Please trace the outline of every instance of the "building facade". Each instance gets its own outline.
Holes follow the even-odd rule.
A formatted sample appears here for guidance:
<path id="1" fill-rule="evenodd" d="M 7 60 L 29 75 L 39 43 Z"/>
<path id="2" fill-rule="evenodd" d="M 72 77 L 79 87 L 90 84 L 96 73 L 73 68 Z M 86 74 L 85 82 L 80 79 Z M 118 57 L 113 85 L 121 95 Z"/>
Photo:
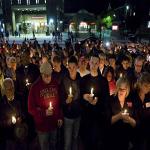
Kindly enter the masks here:
<path id="1" fill-rule="evenodd" d="M 38 33 L 45 33 L 49 34 L 49 32 L 51 32 L 55 30 L 59 30 L 61 23 L 64 10 L 64 4 L 63 0 L 3 0 L 4 7 L 3 7 L 5 14 L 5 23 L 7 30 L 8 30 L 13 33 L 12 34 L 16 31 L 22 33 L 28 33 L 28 34 L 33 32 Z"/>

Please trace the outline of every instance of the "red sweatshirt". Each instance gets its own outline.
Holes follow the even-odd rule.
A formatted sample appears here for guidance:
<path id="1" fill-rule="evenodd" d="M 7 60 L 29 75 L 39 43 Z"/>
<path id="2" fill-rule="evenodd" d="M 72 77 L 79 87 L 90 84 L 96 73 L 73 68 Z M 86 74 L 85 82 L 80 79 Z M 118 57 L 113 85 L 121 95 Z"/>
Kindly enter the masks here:
<path id="1" fill-rule="evenodd" d="M 28 109 L 29 113 L 33 116 L 35 123 L 36 127 L 38 131 L 47 132 L 54 130 L 58 127 L 57 126 L 58 119 L 62 119 L 62 114 L 60 109 L 60 105 L 59 92 L 58 85 L 56 81 L 52 78 L 51 82 L 49 84 L 45 84 L 42 79 L 41 77 L 37 79 L 37 80 L 33 85 L 30 90 L 28 100 Z M 53 109 L 53 115 L 51 116 L 46 116 L 46 109 L 48 109 L 49 105 L 50 101 L 51 102 Z"/>

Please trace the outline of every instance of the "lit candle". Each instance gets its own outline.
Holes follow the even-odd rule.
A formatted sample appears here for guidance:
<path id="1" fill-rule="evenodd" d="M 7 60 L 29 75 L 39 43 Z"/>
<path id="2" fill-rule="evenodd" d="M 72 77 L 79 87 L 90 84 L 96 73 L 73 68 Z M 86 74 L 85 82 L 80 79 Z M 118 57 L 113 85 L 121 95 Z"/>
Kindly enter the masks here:
<path id="1" fill-rule="evenodd" d="M 90 96 L 93 97 L 94 95 L 93 91 L 94 93 L 94 88 L 91 88 L 91 92 Z"/>
<path id="2" fill-rule="evenodd" d="M 52 102 L 50 102 L 49 105 L 49 110 L 52 110 L 53 109 Z"/>
<path id="3" fill-rule="evenodd" d="M 124 74 L 120 73 L 120 78 L 124 76 L 122 75 Z"/>
<path id="4" fill-rule="evenodd" d="M 124 110 L 122 113 L 122 115 L 129 115 L 128 111 L 129 110 L 125 109 Z"/>
<path id="5" fill-rule="evenodd" d="M 72 96 L 72 87 L 70 87 L 69 90 L 69 96 Z"/>
<path id="6" fill-rule="evenodd" d="M 30 85 L 29 81 L 30 80 L 26 79 L 26 86 Z"/>
<path id="7" fill-rule="evenodd" d="M 15 124 L 16 124 L 16 117 L 14 116 L 12 116 L 12 123 Z"/>
<path id="8" fill-rule="evenodd" d="M 68 60 L 67 58 L 66 67 L 67 69 L 68 67 Z"/>

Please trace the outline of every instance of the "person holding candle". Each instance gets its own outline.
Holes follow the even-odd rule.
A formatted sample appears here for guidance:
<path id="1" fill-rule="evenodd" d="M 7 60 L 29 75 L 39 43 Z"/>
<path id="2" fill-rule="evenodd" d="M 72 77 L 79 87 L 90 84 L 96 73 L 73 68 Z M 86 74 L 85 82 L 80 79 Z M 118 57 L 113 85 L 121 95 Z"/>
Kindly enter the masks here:
<path id="1" fill-rule="evenodd" d="M 128 78 L 121 77 L 123 78 L 119 78 L 116 83 L 116 91 L 115 95 L 111 97 L 110 101 L 111 111 L 111 125 L 109 137 L 110 137 L 108 146 L 111 146 L 107 149 L 123 150 L 127 150 L 129 147 L 129 143 L 133 142 L 133 137 L 136 125 L 138 121 L 138 117 L 134 101 L 128 98 L 128 97 L 130 90 L 130 85 L 127 79 Z"/>
<path id="2" fill-rule="evenodd" d="M 21 56 L 21 64 L 16 70 L 16 80 L 15 84 L 16 88 L 16 92 L 19 98 L 20 96 L 21 98 L 21 104 L 22 110 L 28 114 L 27 102 L 28 98 L 29 90 L 33 82 L 40 76 L 40 72 L 38 67 L 37 66 L 37 65 L 30 63 L 30 53 L 29 49 L 28 49 L 25 47 L 25 49 L 22 55 Z M 24 45 L 26 46 L 27 46 L 28 45 Z M 27 81 L 29 82 L 26 82 Z"/>
<path id="3" fill-rule="evenodd" d="M 8 148 L 12 148 L 10 149 L 15 150 L 16 147 L 15 142 L 16 138 L 17 140 L 17 136 L 15 130 L 17 127 L 17 125 L 20 125 L 23 120 L 24 116 L 22 112 L 21 113 L 21 108 L 19 102 L 16 97 L 15 93 L 15 89 L 13 81 L 11 78 L 6 78 L 3 83 L 2 90 L 3 91 L 2 94 L 3 94 L 2 98 L 0 102 L 0 130 L 1 128 L 0 135 L 0 140 L 4 139 L 2 145 L 0 143 L 0 148 L 1 148 L 4 150 L 6 149 L 6 145 L 7 147 Z M 9 145 L 8 142 L 11 143 L 13 144 L 11 145 Z M 1 146 L 3 145 L 3 148 Z M 24 136 L 23 134 L 22 136 Z"/>
<path id="4" fill-rule="evenodd" d="M 138 150 L 149 150 L 150 148 L 150 114 L 150 73 L 146 72 L 143 72 L 139 78 L 138 78 L 135 89 L 131 94 L 132 100 L 133 98 L 135 102 L 137 107 L 136 109 L 137 109 L 139 116 L 139 123 L 137 127 L 136 138 L 135 149 Z"/>
<path id="5" fill-rule="evenodd" d="M 130 86 L 133 91 L 135 87 L 135 83 L 136 83 L 138 78 L 139 78 L 143 71 L 144 62 L 144 58 L 141 56 L 137 56 L 134 61 L 134 65 L 132 69 L 131 67 L 131 69 L 128 73 L 127 75 L 128 79 L 130 82 Z"/>
<path id="6" fill-rule="evenodd" d="M 61 98 L 64 116 L 64 150 L 78 150 L 78 135 L 80 124 L 81 107 L 80 102 L 81 99 L 80 94 L 80 75 L 77 71 L 78 67 L 78 63 L 76 58 L 75 56 L 71 56 L 68 61 L 68 71 L 61 84 L 62 85 L 61 90 Z"/>
<path id="7" fill-rule="evenodd" d="M 127 76 L 127 73 L 131 70 L 130 65 L 130 58 L 129 57 L 125 55 L 125 57 L 124 55 L 121 61 L 121 63 L 119 67 L 117 67 L 116 72 L 116 79 L 120 78 L 118 77 L 123 77 Z"/>
<path id="8" fill-rule="evenodd" d="M 52 150 L 56 150 L 57 134 L 57 127 L 60 127 L 62 124 L 62 115 L 60 105 L 60 98 L 59 87 L 57 82 L 52 76 L 52 67 L 49 63 L 45 62 L 46 63 L 41 64 L 40 69 L 41 76 L 36 80 L 30 90 L 28 100 L 28 109 L 29 113 L 33 116 L 37 132 L 41 150 L 47 150 L 51 149 Z"/>
<path id="9" fill-rule="evenodd" d="M 100 59 L 99 59 L 98 55 L 92 55 L 90 59 L 89 66 L 90 64 L 90 74 L 87 75 L 82 78 L 81 83 L 81 94 L 82 98 L 81 102 L 82 108 L 81 126 L 80 133 L 84 149 L 87 150 L 97 150 L 101 149 L 104 145 L 101 143 L 104 143 L 105 137 L 103 137 L 107 135 L 107 130 L 110 124 L 110 118 L 108 110 L 109 110 L 108 102 L 109 100 L 109 89 L 107 80 L 99 74 L 98 68 Z"/>

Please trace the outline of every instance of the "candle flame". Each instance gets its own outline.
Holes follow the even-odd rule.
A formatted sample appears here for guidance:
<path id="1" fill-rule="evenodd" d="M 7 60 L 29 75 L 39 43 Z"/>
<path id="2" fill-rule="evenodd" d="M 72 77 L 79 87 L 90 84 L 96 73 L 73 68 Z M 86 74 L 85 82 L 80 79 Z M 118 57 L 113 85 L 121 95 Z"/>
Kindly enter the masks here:
<path id="1" fill-rule="evenodd" d="M 26 83 L 30 82 L 28 81 L 30 80 L 26 79 Z"/>
<path id="2" fill-rule="evenodd" d="M 125 115 L 127 113 L 127 109 L 125 109 L 124 111 Z"/>
<path id="3" fill-rule="evenodd" d="M 93 95 L 94 88 L 91 88 L 91 95 Z"/>
<path id="4" fill-rule="evenodd" d="M 50 102 L 49 105 L 49 110 L 52 110 L 53 109 L 52 102 Z"/>
<path id="5" fill-rule="evenodd" d="M 129 115 L 127 108 L 126 110 L 125 108 L 122 114 L 125 115 Z"/>
<path id="6" fill-rule="evenodd" d="M 122 75 L 124 74 L 120 73 L 120 78 L 124 76 Z"/>
<path id="7" fill-rule="evenodd" d="M 12 116 L 12 123 L 15 124 L 16 122 L 16 117 L 14 116 Z"/>

